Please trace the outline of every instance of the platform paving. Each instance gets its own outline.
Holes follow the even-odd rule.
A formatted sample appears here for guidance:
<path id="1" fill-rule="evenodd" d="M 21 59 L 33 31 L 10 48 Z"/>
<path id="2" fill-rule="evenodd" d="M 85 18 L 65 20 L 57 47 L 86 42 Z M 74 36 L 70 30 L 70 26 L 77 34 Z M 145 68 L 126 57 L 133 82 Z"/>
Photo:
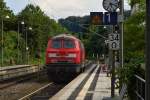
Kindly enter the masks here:
<path id="1" fill-rule="evenodd" d="M 49 100 L 109 100 L 111 99 L 107 99 L 105 98 L 110 98 L 111 94 L 111 77 L 107 77 L 107 76 L 106 72 L 103 72 L 103 71 L 100 66 L 101 65 L 97 65 L 96 67 L 92 66 L 91 69 L 89 69 L 89 71 L 83 73 L 74 80 L 68 85 L 65 87 L 53 97 Z M 86 80 L 85 81 L 86 75 L 88 75 L 90 74 L 89 78 Z M 118 90 L 115 90 L 115 95 L 118 95 Z M 92 67 L 93 67 L 93 70 L 91 74 L 89 73 L 92 69 Z"/>

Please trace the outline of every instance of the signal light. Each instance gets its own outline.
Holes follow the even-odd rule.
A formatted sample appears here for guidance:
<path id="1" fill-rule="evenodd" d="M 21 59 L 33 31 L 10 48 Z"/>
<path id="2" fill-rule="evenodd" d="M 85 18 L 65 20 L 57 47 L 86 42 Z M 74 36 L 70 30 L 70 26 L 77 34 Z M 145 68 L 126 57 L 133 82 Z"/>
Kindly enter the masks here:
<path id="1" fill-rule="evenodd" d="M 91 12 L 90 15 L 91 19 L 91 23 L 95 25 L 99 25 L 103 24 L 103 12 Z"/>

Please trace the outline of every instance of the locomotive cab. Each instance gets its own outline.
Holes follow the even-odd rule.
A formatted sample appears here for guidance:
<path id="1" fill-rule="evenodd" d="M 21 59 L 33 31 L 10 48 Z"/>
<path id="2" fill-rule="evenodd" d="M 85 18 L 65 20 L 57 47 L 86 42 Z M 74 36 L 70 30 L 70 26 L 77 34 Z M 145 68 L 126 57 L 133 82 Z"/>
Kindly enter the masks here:
<path id="1" fill-rule="evenodd" d="M 62 34 L 64 35 L 59 35 L 50 39 L 48 42 L 48 45 L 46 51 L 46 63 L 49 77 L 50 76 L 54 76 L 52 75 L 58 76 L 58 75 L 60 76 L 68 74 L 71 75 L 75 73 L 80 73 L 81 71 L 84 67 L 84 62 L 85 56 L 84 52 L 84 47 L 80 40 L 70 35 Z"/>

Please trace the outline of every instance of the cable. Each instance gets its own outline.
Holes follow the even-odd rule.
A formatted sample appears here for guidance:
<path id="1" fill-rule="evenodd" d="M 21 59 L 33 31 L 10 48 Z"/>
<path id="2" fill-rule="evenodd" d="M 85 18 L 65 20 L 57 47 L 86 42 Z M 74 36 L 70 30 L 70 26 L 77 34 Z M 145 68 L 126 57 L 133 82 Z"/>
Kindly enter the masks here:
<path id="1" fill-rule="evenodd" d="M 98 36 L 104 39 L 108 39 L 108 38 L 102 35 L 90 30 L 89 29 L 85 27 L 80 24 L 73 22 L 69 20 L 64 20 L 70 23 L 77 24 L 78 24 L 78 26 L 92 33 L 93 33 Z M 49 6 L 48 5 L 48 9 L 58 12 L 59 11 L 57 11 L 53 8 Z M 46 0 L 45 1 L 45 5 L 43 6 L 47 6 L 49 2 Z M 57 19 L 56 16 L 50 14 L 52 18 L 53 17 L 55 19 Z M 39 5 L 35 3 L 39 2 L 38 3 L 40 2 L 37 0 L 36 1 L 36 2 L 33 0 L 32 1 L 37 5 Z"/>

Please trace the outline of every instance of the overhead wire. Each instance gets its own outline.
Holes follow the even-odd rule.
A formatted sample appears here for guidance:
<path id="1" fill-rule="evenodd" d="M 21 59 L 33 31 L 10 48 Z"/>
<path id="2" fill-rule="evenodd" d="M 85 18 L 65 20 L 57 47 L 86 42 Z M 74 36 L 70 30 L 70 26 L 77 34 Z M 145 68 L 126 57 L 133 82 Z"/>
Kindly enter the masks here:
<path id="1" fill-rule="evenodd" d="M 106 40 L 107 38 L 108 40 L 108 38 L 102 35 L 95 32 L 91 30 L 90 30 L 82 25 L 75 22 L 73 22 L 69 20 L 64 20 L 70 23 L 77 24 L 78 24 L 78 26 L 92 33 L 93 33 L 98 36 Z M 43 6 L 47 6 L 48 10 L 49 9 L 57 12 L 59 11 L 57 11 L 53 8 L 49 6 L 46 5 L 50 4 L 49 3 L 47 0 L 43 1 L 45 2 L 45 5 Z M 36 0 L 36 3 L 35 0 L 32 0 L 35 5 L 38 5 L 37 2 L 40 3 L 38 0 Z M 57 17 L 52 14 L 50 14 L 52 18 L 53 17 L 55 19 L 59 19 Z"/>

